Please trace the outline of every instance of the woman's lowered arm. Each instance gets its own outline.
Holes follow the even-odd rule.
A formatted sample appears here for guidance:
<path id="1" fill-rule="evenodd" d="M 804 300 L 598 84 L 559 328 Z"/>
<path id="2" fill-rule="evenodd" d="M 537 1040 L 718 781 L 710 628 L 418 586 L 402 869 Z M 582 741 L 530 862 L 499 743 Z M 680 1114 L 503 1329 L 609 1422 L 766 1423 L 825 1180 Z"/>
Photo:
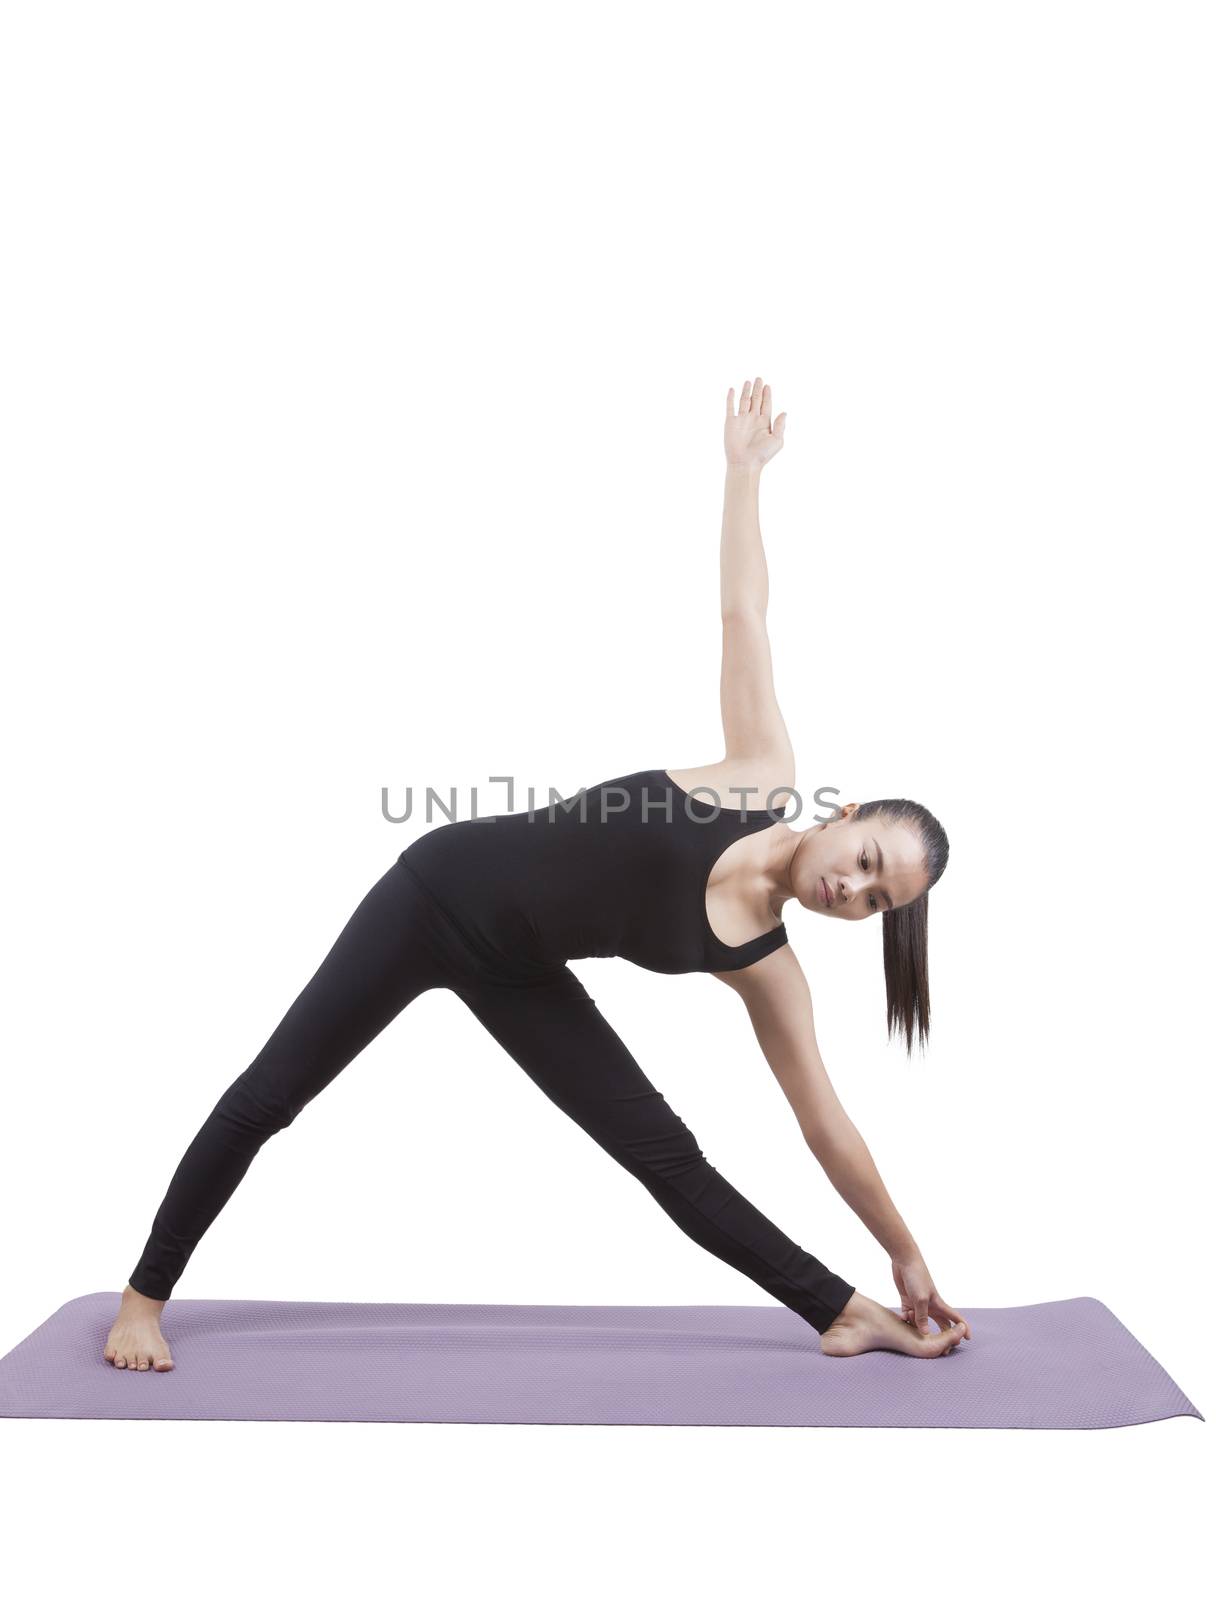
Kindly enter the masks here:
<path id="1" fill-rule="evenodd" d="M 815 1036 L 811 995 L 803 970 L 788 944 L 749 969 L 718 975 L 741 995 L 762 1051 L 794 1113 L 807 1144 L 836 1189 L 894 1261 L 910 1261 L 921 1257 L 915 1240 L 887 1190 L 865 1142 L 836 1095 L 821 1058 Z"/>
<path id="2" fill-rule="evenodd" d="M 809 986 L 793 951 L 787 944 L 747 968 L 717 975 L 743 998 L 759 1044 L 796 1116 L 805 1139 L 830 1181 L 891 1257 L 892 1274 L 900 1294 L 902 1319 L 928 1334 L 930 1316 L 943 1329 L 962 1322 L 965 1338 L 971 1338 L 964 1319 L 940 1294 L 914 1238 L 887 1191 L 864 1140 L 843 1109 L 828 1078 L 815 1039 Z"/>

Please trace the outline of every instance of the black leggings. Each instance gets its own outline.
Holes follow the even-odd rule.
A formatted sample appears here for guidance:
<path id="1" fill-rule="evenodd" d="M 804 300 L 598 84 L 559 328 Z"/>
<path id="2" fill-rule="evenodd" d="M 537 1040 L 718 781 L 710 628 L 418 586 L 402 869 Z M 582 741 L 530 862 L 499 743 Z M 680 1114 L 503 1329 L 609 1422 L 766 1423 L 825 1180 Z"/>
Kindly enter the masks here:
<path id="1" fill-rule="evenodd" d="M 575 975 L 564 965 L 527 977 L 486 966 L 411 868 L 399 860 L 370 890 L 258 1056 L 221 1096 L 175 1171 L 129 1284 L 141 1294 L 167 1301 L 197 1243 L 231 1196 L 263 1143 L 283 1128 L 418 995 L 437 986 L 451 989 L 547 1095 L 641 1183 L 686 1234 L 823 1332 L 844 1307 L 855 1290 L 781 1232 L 707 1162 L 691 1132 L 644 1073 Z"/>

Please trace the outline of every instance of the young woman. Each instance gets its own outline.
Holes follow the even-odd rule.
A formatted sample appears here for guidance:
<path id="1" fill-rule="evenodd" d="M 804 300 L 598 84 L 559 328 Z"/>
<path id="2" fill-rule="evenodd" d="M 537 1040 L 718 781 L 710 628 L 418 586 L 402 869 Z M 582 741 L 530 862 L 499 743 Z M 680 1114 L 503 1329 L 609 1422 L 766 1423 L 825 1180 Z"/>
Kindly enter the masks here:
<path id="1" fill-rule="evenodd" d="M 760 471 L 784 444 L 785 413 L 772 422 L 770 389 L 759 378 L 727 396 L 725 503 L 721 542 L 723 760 L 700 768 L 629 773 L 543 809 L 447 823 L 419 837 L 372 888 L 258 1056 L 224 1093 L 177 1166 L 104 1347 L 106 1360 L 125 1370 L 170 1370 L 174 1365 L 160 1327 L 160 1314 L 192 1252 L 268 1138 L 285 1127 L 418 993 L 449 987 L 544 1091 L 644 1185 L 683 1232 L 810 1322 L 832 1356 L 885 1349 L 934 1358 L 971 1335 L 965 1321 L 941 1296 L 861 1137 L 836 1098 L 816 1046 L 809 989 L 780 916 L 788 899 L 837 922 L 883 914 L 889 1031 L 925 1038 L 929 1016 L 926 958 L 927 894 L 945 867 L 948 841 L 932 814 L 906 799 L 847 804 L 834 819 L 795 832 L 772 800 L 794 791 L 795 757 L 774 691 L 766 626 L 768 579 L 757 514 Z M 719 1174 L 565 963 L 592 956 L 619 956 L 656 972 L 708 972 L 737 992 L 810 1148 L 844 1198 L 889 1253 L 902 1307 L 899 1314 L 864 1296 L 783 1233 Z"/>

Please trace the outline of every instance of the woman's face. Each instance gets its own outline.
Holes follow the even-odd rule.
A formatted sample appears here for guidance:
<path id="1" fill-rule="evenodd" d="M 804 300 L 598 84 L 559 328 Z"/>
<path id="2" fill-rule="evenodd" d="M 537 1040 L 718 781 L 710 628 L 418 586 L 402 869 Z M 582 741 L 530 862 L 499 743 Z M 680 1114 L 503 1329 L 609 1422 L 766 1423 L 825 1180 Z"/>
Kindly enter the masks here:
<path id="1" fill-rule="evenodd" d="M 857 802 L 847 804 L 839 817 L 804 830 L 789 864 L 795 894 L 802 906 L 838 920 L 860 920 L 883 911 L 907 905 L 928 890 L 928 876 L 924 863 L 924 849 L 918 830 L 905 823 L 893 823 L 878 815 L 854 821 Z"/>

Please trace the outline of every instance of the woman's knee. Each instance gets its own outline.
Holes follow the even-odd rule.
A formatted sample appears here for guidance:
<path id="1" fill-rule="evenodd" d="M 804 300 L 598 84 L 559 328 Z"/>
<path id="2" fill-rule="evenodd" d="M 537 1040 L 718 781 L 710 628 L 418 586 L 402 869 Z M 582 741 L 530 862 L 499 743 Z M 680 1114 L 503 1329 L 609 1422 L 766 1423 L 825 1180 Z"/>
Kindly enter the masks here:
<path id="1" fill-rule="evenodd" d="M 273 1075 L 255 1061 L 233 1082 L 221 1097 L 214 1112 L 242 1137 L 261 1142 L 290 1125 L 302 1107 Z"/>
<path id="2" fill-rule="evenodd" d="M 620 1146 L 627 1158 L 627 1163 L 638 1168 L 639 1172 L 669 1183 L 675 1183 L 708 1169 L 709 1165 L 694 1135 L 686 1125 L 676 1119 L 674 1124 L 668 1123 L 661 1127 L 629 1134 L 620 1140 Z"/>

